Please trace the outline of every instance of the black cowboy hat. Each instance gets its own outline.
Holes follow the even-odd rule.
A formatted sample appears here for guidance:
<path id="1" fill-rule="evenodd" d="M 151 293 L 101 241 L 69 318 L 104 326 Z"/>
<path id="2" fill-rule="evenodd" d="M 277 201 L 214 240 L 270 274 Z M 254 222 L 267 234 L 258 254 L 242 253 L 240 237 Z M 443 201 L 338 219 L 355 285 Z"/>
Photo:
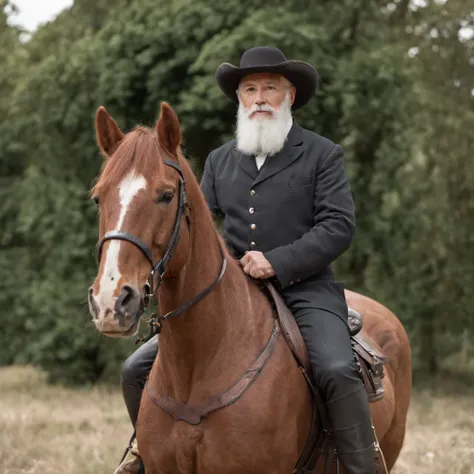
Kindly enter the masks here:
<path id="1" fill-rule="evenodd" d="M 218 85 L 225 94 L 235 102 L 239 102 L 236 93 L 240 80 L 245 76 L 250 74 L 267 72 L 279 74 L 287 78 L 296 87 L 296 96 L 292 108 L 295 109 L 299 108 L 306 104 L 315 93 L 318 83 L 318 74 L 314 67 L 304 61 L 288 60 L 282 52 L 278 48 L 266 46 L 252 48 L 244 52 L 241 59 L 239 68 L 228 63 L 224 63 L 219 66 L 216 71 L 216 80 Z"/>

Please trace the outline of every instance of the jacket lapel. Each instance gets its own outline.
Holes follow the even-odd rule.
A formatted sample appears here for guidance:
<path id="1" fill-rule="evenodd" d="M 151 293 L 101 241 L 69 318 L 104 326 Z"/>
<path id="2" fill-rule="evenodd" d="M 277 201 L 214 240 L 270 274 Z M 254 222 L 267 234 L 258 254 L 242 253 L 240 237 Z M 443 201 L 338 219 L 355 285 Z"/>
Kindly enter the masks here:
<path id="1" fill-rule="evenodd" d="M 256 178 L 253 185 L 257 185 L 290 165 L 301 156 L 304 150 L 303 141 L 303 134 L 300 126 L 294 122 L 284 146 L 282 150 L 277 154 L 267 158 L 259 173 L 256 173 Z"/>
<path id="2" fill-rule="evenodd" d="M 234 149 L 233 152 L 239 160 L 239 164 L 246 173 L 254 180 L 257 178 L 259 172 L 257 168 L 254 156 L 248 155 L 243 153 L 236 149 Z"/>

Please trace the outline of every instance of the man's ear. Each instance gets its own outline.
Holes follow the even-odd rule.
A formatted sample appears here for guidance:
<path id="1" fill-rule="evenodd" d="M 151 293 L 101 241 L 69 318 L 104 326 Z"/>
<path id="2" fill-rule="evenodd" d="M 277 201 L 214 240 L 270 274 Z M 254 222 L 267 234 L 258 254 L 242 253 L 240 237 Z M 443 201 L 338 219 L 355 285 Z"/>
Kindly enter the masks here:
<path id="1" fill-rule="evenodd" d="M 290 99 L 290 103 L 292 106 L 294 102 L 296 97 L 296 88 L 295 86 L 291 86 L 290 90 L 290 94 L 289 99 Z"/>
<path id="2" fill-rule="evenodd" d="M 99 146 L 104 156 L 109 157 L 113 154 L 124 137 L 124 135 L 117 125 L 113 118 L 108 113 L 104 107 L 100 106 L 96 113 L 96 133 Z"/>

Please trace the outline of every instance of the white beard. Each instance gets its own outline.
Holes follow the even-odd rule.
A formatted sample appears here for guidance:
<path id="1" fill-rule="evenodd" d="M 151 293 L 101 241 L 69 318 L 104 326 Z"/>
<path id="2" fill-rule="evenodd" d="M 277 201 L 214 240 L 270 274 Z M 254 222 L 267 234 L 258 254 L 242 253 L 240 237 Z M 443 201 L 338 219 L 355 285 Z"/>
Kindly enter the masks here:
<path id="1" fill-rule="evenodd" d="M 247 111 L 240 102 L 238 110 L 236 134 L 238 150 L 246 154 L 253 155 L 258 155 L 262 154 L 271 156 L 279 152 L 283 147 L 292 123 L 292 119 L 290 99 L 288 91 L 279 109 L 274 109 L 268 105 L 258 106 L 253 106 Z M 257 110 L 272 112 L 272 117 L 259 117 L 249 118 L 250 115 Z"/>

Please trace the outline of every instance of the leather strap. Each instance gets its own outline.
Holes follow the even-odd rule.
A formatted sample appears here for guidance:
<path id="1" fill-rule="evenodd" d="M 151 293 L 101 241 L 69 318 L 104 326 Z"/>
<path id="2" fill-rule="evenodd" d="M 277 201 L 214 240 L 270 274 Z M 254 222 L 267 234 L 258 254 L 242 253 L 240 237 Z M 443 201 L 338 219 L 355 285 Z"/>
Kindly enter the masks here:
<path id="1" fill-rule="evenodd" d="M 264 287 L 270 293 L 270 297 L 275 307 L 284 337 L 302 373 L 306 380 L 312 395 L 312 422 L 310 432 L 306 444 L 293 472 L 296 474 L 313 473 L 319 458 L 324 454 L 324 443 L 328 444 L 329 440 L 331 426 L 318 387 L 313 383 L 311 366 L 305 343 L 293 315 L 286 305 L 280 294 L 271 283 L 267 280 Z"/>
<path id="2" fill-rule="evenodd" d="M 213 290 L 222 279 L 226 270 L 227 262 L 226 258 L 223 251 L 222 246 L 219 241 L 217 242 L 219 249 L 222 262 L 220 271 L 218 275 L 211 285 L 201 292 L 195 297 L 185 303 L 179 307 L 173 310 L 162 316 L 157 319 L 158 323 L 161 323 L 166 320 L 171 319 L 177 316 L 186 310 L 193 305 L 199 302 Z"/>
<path id="3" fill-rule="evenodd" d="M 98 260 L 101 261 L 102 252 L 102 248 L 106 241 L 111 240 L 121 240 L 129 242 L 133 244 L 140 249 L 147 258 L 152 266 L 154 266 L 152 253 L 150 249 L 142 240 L 130 233 L 125 231 L 117 230 L 106 232 L 103 238 L 98 247 Z"/>
<path id="4" fill-rule="evenodd" d="M 220 394 L 212 398 L 206 400 L 197 405 L 192 406 L 184 404 L 172 398 L 158 394 L 147 382 L 145 387 L 152 401 L 177 421 L 181 420 L 193 425 L 198 425 L 210 413 L 235 403 L 246 391 L 258 377 L 263 369 L 270 359 L 275 347 L 280 332 L 280 328 L 277 320 L 275 320 L 274 327 L 267 343 L 255 361 L 246 371 L 243 375 L 232 387 Z"/>
<path id="5" fill-rule="evenodd" d="M 287 343 L 300 367 L 303 367 L 310 378 L 313 376 L 312 371 L 306 347 L 302 335 L 293 315 L 286 305 L 282 297 L 272 284 L 268 279 L 265 283 L 265 287 L 269 292 L 275 307 L 282 330 L 284 336 Z"/>
<path id="6" fill-rule="evenodd" d="M 227 261 L 219 240 L 217 241 L 220 250 L 222 261 L 220 272 L 212 284 L 197 295 L 180 306 L 162 316 L 152 315 L 148 322 L 150 327 L 150 330 L 148 335 L 144 337 L 138 337 L 135 343 L 144 343 L 148 341 L 157 334 L 160 334 L 165 320 L 171 319 L 181 314 L 192 306 L 200 301 L 212 291 L 219 283 L 223 277 L 226 269 Z"/>
<path id="7" fill-rule="evenodd" d="M 162 257 L 158 263 L 153 268 L 151 274 L 153 279 L 156 272 L 158 271 L 158 282 L 161 283 L 161 280 L 166 270 L 168 263 L 179 240 L 182 219 L 188 202 L 186 193 L 184 176 L 178 164 L 170 160 L 165 159 L 164 163 L 178 171 L 179 175 L 179 200 L 178 207 L 172 232 Z"/>

